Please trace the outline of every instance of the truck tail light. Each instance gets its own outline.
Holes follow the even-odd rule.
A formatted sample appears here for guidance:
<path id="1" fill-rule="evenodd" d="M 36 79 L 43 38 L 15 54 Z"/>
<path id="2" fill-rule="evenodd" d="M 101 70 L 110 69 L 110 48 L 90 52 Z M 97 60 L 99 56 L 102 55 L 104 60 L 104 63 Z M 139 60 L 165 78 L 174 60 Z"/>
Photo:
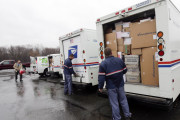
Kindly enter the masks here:
<path id="1" fill-rule="evenodd" d="M 159 44 L 158 47 L 159 50 L 163 50 L 164 46 L 161 44 Z"/>
<path id="2" fill-rule="evenodd" d="M 82 60 L 85 62 L 86 62 L 86 59 Z"/>
<path id="3" fill-rule="evenodd" d="M 101 48 L 103 45 L 103 43 L 101 41 L 100 44 Z"/>
<path id="4" fill-rule="evenodd" d="M 158 52 L 159 56 L 164 56 L 164 50 L 163 52 L 162 50 Z"/>
<path id="5" fill-rule="evenodd" d="M 159 31 L 161 32 L 158 32 L 157 36 L 160 38 L 164 37 L 163 36 L 163 32 Z"/>
<path id="6" fill-rule="evenodd" d="M 101 56 L 101 59 L 104 59 L 104 56 Z"/>
<path id="7" fill-rule="evenodd" d="M 83 50 L 83 54 L 85 54 L 85 50 Z"/>
<path id="8" fill-rule="evenodd" d="M 163 58 L 160 58 L 160 61 L 163 61 Z"/>
<path id="9" fill-rule="evenodd" d="M 85 65 L 84 68 L 85 69 L 87 69 Z"/>
<path id="10" fill-rule="evenodd" d="M 103 57 L 103 51 L 102 51 L 100 53 Z"/>

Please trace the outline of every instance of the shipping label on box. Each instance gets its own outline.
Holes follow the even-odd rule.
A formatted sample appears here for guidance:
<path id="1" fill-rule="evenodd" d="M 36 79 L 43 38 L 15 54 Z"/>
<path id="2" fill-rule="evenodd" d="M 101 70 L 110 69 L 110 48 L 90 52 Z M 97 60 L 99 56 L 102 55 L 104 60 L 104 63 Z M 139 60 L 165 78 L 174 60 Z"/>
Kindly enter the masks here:
<path id="1" fill-rule="evenodd" d="M 125 55 L 125 63 L 131 65 L 139 65 L 139 56 L 137 55 Z"/>
<path id="2" fill-rule="evenodd" d="M 124 45 L 130 45 L 131 43 L 131 38 L 124 38 Z"/>

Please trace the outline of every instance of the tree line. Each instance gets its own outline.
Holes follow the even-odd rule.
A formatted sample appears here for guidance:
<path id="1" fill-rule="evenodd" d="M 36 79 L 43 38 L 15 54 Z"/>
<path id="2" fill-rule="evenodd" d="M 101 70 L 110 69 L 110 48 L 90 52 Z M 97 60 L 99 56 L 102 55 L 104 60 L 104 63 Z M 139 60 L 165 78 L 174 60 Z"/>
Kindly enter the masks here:
<path id="1" fill-rule="evenodd" d="M 32 57 L 39 56 L 46 56 L 50 54 L 58 54 L 60 53 L 60 49 L 58 47 L 56 48 L 50 48 L 39 46 L 35 46 L 25 45 L 27 46 L 23 45 L 25 46 L 16 46 L 4 47 L 0 47 L 0 61 L 7 60 L 21 60 L 23 62 L 30 62 L 30 56 L 34 56 Z"/>

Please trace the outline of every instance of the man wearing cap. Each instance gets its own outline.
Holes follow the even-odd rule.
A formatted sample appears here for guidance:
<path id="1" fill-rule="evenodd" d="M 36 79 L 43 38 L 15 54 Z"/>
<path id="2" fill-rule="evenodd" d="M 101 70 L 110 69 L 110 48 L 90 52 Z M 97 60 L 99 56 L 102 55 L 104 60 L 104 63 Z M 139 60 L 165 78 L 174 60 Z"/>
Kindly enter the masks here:
<path id="1" fill-rule="evenodd" d="M 14 64 L 13 68 L 15 69 L 15 80 L 17 83 L 18 73 L 20 76 L 20 80 L 22 83 L 22 74 L 19 73 L 22 68 L 22 65 L 20 60 L 19 60 Z"/>
<path id="2" fill-rule="evenodd" d="M 72 53 L 69 57 L 69 58 L 66 59 L 64 63 L 64 74 L 65 78 L 64 89 L 64 94 L 67 95 L 67 94 L 72 95 L 72 75 L 73 73 L 76 78 L 77 74 L 74 72 L 72 64 L 72 60 L 74 59 L 74 55 Z"/>
<path id="3" fill-rule="evenodd" d="M 129 109 L 128 101 L 127 100 L 124 89 L 124 81 L 123 76 L 127 71 L 125 63 L 122 60 L 122 59 L 112 56 L 112 52 L 110 48 L 106 48 L 105 51 L 106 60 L 105 58 L 104 62 L 103 60 L 99 67 L 99 74 L 98 78 L 99 84 L 99 90 L 101 93 L 104 85 L 105 80 L 106 82 L 106 87 L 108 91 L 108 93 L 110 104 L 112 108 L 112 116 L 113 120 L 121 120 L 120 110 L 119 106 L 121 105 L 123 111 L 125 116 L 126 120 L 130 120 L 131 116 Z"/>

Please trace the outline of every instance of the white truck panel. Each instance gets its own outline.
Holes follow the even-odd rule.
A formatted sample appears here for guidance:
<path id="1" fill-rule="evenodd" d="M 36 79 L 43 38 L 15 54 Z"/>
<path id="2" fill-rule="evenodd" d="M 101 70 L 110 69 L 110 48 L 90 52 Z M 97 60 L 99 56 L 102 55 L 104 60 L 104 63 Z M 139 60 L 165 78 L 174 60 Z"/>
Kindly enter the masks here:
<path id="1" fill-rule="evenodd" d="M 73 77 L 73 82 L 84 83 L 88 84 L 92 84 L 93 86 L 98 84 L 98 64 L 99 66 L 98 57 L 98 53 L 99 55 L 98 49 L 98 45 L 96 37 L 96 31 L 92 30 L 85 29 L 81 29 L 62 37 L 60 37 L 60 49 L 61 63 L 64 63 L 65 59 L 67 59 L 70 54 L 68 53 L 74 53 L 75 57 L 72 61 L 73 67 L 75 72 L 81 76 L 79 77 Z M 86 52 L 84 53 L 83 54 L 83 49 Z M 86 60 L 84 63 L 84 59 Z M 63 64 L 60 65 L 63 66 Z M 64 80 L 64 77 L 63 78 Z"/>

